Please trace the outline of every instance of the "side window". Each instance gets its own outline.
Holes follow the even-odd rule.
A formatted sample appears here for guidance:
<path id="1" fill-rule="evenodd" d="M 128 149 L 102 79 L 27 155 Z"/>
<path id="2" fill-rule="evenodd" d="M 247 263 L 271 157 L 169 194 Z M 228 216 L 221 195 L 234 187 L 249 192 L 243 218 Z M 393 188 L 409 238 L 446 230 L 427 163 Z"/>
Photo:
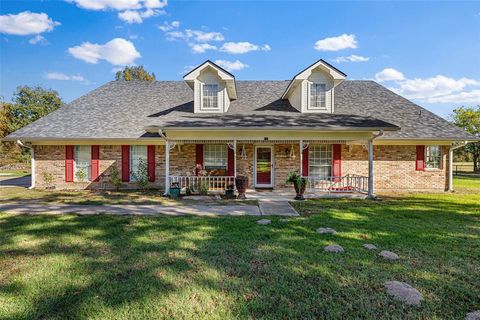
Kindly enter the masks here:
<path id="1" fill-rule="evenodd" d="M 203 87 L 203 103 L 202 108 L 205 109 L 217 109 L 218 107 L 218 85 L 216 84 L 204 84 Z"/>
<path id="2" fill-rule="evenodd" d="M 430 169 L 440 169 L 441 167 L 441 157 L 440 146 L 426 146 L 425 149 L 425 168 Z"/>
<path id="3" fill-rule="evenodd" d="M 130 181 L 134 182 L 137 181 L 137 177 L 139 176 L 139 164 L 143 162 L 146 166 L 147 164 L 147 146 L 143 146 L 131 145 L 130 148 Z"/>
<path id="4" fill-rule="evenodd" d="M 87 181 L 91 181 L 91 145 L 76 145 L 74 148 L 74 181 L 78 182 Z"/>
<path id="5" fill-rule="evenodd" d="M 310 108 L 313 109 L 326 109 L 326 95 L 325 97 L 326 89 L 326 84 L 315 83 L 311 83 L 310 86 Z"/>
<path id="6" fill-rule="evenodd" d="M 332 176 L 332 145 L 311 145 L 309 148 L 309 176 L 319 177 L 324 179 Z"/>
<path id="7" fill-rule="evenodd" d="M 219 169 L 227 169 L 227 145 L 216 145 L 212 144 L 210 145 L 204 145 L 204 167 L 206 170 Z"/>

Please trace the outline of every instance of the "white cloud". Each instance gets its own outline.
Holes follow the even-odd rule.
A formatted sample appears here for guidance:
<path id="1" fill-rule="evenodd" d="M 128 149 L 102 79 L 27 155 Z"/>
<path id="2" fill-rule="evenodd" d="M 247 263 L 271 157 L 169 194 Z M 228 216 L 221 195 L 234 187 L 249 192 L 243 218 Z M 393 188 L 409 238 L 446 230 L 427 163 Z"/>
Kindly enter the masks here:
<path id="1" fill-rule="evenodd" d="M 204 43 L 200 44 L 191 44 L 192 51 L 195 53 L 203 53 L 208 50 L 217 50 L 217 47 L 209 44 L 207 43 Z"/>
<path id="2" fill-rule="evenodd" d="M 144 19 L 161 14 L 165 14 L 165 11 L 161 10 L 158 10 L 148 9 L 144 11 L 134 10 L 128 10 L 121 12 L 118 13 L 118 18 L 130 24 L 137 23 L 139 24 L 143 22 Z"/>
<path id="3" fill-rule="evenodd" d="M 402 72 L 399 71 L 392 68 L 386 68 L 381 71 L 375 74 L 375 80 L 379 82 L 389 81 L 400 80 L 404 80 L 405 78 Z"/>
<path id="4" fill-rule="evenodd" d="M 269 45 L 260 46 L 258 45 L 253 44 L 249 42 L 227 42 L 222 45 L 221 50 L 222 51 L 233 54 L 242 54 L 247 53 L 252 51 L 256 51 L 260 50 L 265 51 L 270 51 L 271 49 Z"/>
<path id="5" fill-rule="evenodd" d="M 462 78 L 457 80 L 440 75 L 425 79 L 418 78 L 405 80 L 397 82 L 398 86 L 397 88 L 390 88 L 395 92 L 410 99 L 417 99 L 432 102 L 451 99 L 446 97 L 453 94 L 460 96 L 462 91 L 469 86 L 480 86 L 480 82 L 472 79 Z M 468 96 L 467 92 L 463 92 L 464 99 Z M 469 97 L 472 98 L 471 94 Z"/>
<path id="6" fill-rule="evenodd" d="M 55 26 L 61 25 L 60 23 L 52 20 L 47 14 L 43 13 L 34 13 L 26 11 L 16 14 L 0 15 L 0 32 L 2 33 L 16 35 L 22 35 L 39 34 L 45 32 L 49 32 L 53 30 Z"/>
<path id="7" fill-rule="evenodd" d="M 357 48 L 357 42 L 354 34 L 343 34 L 336 37 L 332 37 L 319 40 L 316 42 L 314 48 L 319 51 L 337 51 L 348 48 L 353 48 L 353 49 Z"/>
<path id="8" fill-rule="evenodd" d="M 44 37 L 40 35 L 36 35 L 36 36 L 30 39 L 29 38 L 29 43 L 33 45 L 38 44 L 43 45 L 47 45 L 48 43 L 48 42 Z"/>
<path id="9" fill-rule="evenodd" d="M 75 3 L 79 7 L 84 9 L 93 10 L 104 10 L 111 9 L 120 11 L 127 10 L 141 9 L 144 8 L 151 9 L 162 8 L 167 6 L 167 1 L 153 0 L 66 0 Z"/>
<path id="10" fill-rule="evenodd" d="M 246 68 L 249 67 L 248 65 L 243 63 L 238 60 L 234 61 L 220 60 L 215 60 L 214 62 L 218 65 L 225 69 L 229 71 L 238 71 Z"/>
<path id="11" fill-rule="evenodd" d="M 361 56 L 351 54 L 353 55 L 347 56 L 341 56 L 334 59 L 332 60 L 337 63 L 350 62 L 365 62 L 370 60 L 370 58 L 368 57 Z"/>
<path id="12" fill-rule="evenodd" d="M 134 45 L 130 41 L 120 38 L 116 38 L 104 44 L 94 44 L 89 42 L 85 42 L 80 45 L 68 49 L 69 53 L 76 58 L 84 61 L 88 63 L 98 63 L 99 60 L 104 60 L 114 65 L 125 65 L 132 64 L 136 59 L 141 57 L 140 53 L 136 49 Z"/>
<path id="13" fill-rule="evenodd" d="M 174 21 L 170 23 L 169 24 L 166 20 L 163 24 L 164 25 L 157 26 L 159 29 L 165 32 L 175 29 L 178 29 L 180 25 L 180 22 L 178 21 Z"/>
<path id="14" fill-rule="evenodd" d="M 87 81 L 83 76 L 79 75 L 67 75 L 63 73 L 59 72 L 50 72 L 45 75 L 45 78 L 50 80 L 69 81 L 79 81 L 83 82 Z"/>
<path id="15" fill-rule="evenodd" d="M 192 39 L 198 42 L 218 41 L 222 41 L 224 40 L 224 36 L 219 32 L 207 32 L 199 30 L 197 30 L 185 29 L 185 34 L 188 39 Z"/>
<path id="16" fill-rule="evenodd" d="M 446 103 L 457 104 L 465 103 L 480 104 L 480 90 L 473 90 L 469 92 L 462 92 L 454 94 L 447 95 L 436 97 L 432 97 L 427 99 L 427 102 L 432 103 Z"/>

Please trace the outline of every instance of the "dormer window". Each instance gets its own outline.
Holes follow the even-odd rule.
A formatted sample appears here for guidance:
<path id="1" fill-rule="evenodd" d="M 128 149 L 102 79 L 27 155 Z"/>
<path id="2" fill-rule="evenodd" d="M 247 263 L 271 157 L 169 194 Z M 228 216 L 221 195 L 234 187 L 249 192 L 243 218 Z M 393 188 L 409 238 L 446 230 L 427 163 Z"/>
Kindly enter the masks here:
<path id="1" fill-rule="evenodd" d="M 310 86 L 310 108 L 313 109 L 326 109 L 326 84 L 320 83 L 311 83 Z"/>
<path id="2" fill-rule="evenodd" d="M 204 84 L 203 87 L 203 104 L 202 109 L 217 109 L 218 107 L 218 85 L 216 84 Z"/>

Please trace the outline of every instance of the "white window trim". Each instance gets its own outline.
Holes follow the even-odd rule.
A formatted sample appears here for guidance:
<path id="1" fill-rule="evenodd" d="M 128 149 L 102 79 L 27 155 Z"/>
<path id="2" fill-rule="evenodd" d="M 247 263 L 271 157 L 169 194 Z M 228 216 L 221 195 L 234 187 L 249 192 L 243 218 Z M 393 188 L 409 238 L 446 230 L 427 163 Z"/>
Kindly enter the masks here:
<path id="1" fill-rule="evenodd" d="M 331 177 L 333 174 L 333 145 L 329 144 L 317 144 L 315 145 L 310 145 L 308 150 L 309 154 L 308 161 L 308 172 L 309 176 L 317 177 L 321 177 L 319 176 L 313 176 L 311 168 L 312 166 L 321 167 L 330 167 L 330 175 L 327 177 Z M 311 159 L 312 149 L 317 146 L 326 146 L 329 148 L 330 156 L 330 164 L 328 165 L 312 165 L 312 163 Z"/>
<path id="2" fill-rule="evenodd" d="M 220 86 L 218 84 L 214 83 L 202 83 L 201 88 L 201 110 L 210 111 L 216 111 L 220 110 L 220 105 L 218 100 L 219 98 L 219 90 Z M 217 102 L 216 103 L 217 106 L 215 107 L 206 107 L 204 101 L 204 89 L 206 85 L 209 86 L 216 86 L 217 88 L 216 95 L 216 99 L 212 99 Z"/>
<path id="3" fill-rule="evenodd" d="M 74 170 L 73 174 L 74 182 L 91 182 L 91 146 L 89 145 L 85 146 L 81 145 L 75 145 L 74 148 Z M 86 164 L 87 170 L 87 175 L 85 180 L 81 181 L 78 180 L 77 175 L 77 165 L 78 151 L 80 147 L 85 147 L 88 151 L 89 156 L 87 162 L 86 160 L 87 166 Z"/>
<path id="4" fill-rule="evenodd" d="M 228 146 L 226 144 L 225 146 L 220 144 L 205 144 L 203 150 L 203 165 L 205 170 L 228 170 L 228 149 L 227 151 Z M 206 158 L 207 146 L 220 146 L 225 148 L 225 165 L 223 166 L 212 166 L 208 167 L 208 165 L 206 163 Z"/>
<path id="5" fill-rule="evenodd" d="M 425 162 L 424 166 L 424 170 L 429 171 L 439 171 L 443 169 L 442 160 L 442 149 L 440 145 L 425 145 L 424 152 L 424 162 Z M 431 147 L 437 147 L 439 151 L 439 158 L 438 167 L 428 167 L 427 164 L 427 149 Z"/>
<path id="6" fill-rule="evenodd" d="M 308 98 L 307 96 L 308 102 L 308 108 L 311 110 L 320 110 L 324 111 L 328 110 L 327 103 L 327 91 L 328 84 L 325 82 L 315 82 L 309 81 L 308 84 Z M 322 107 L 318 107 L 312 106 L 311 102 L 312 96 L 312 91 L 311 89 L 312 85 L 323 85 L 325 86 L 324 97 L 324 106 Z"/>

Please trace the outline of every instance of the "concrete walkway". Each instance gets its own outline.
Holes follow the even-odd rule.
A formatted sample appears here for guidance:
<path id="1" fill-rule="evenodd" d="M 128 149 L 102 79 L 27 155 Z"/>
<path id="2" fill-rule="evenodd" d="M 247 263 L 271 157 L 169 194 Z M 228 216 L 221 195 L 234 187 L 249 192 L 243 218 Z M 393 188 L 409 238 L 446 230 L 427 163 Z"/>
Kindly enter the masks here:
<path id="1" fill-rule="evenodd" d="M 183 215 L 206 216 L 262 216 L 258 206 L 252 205 L 179 205 L 175 206 L 161 205 L 88 205 L 68 204 L 48 204 L 29 201 L 27 202 L 18 202 L 0 203 L 0 212 L 22 214 L 38 214 L 42 213 L 55 214 L 66 214 L 73 213 L 83 215 L 110 214 L 115 215 L 146 215 L 150 216 L 155 215 L 181 216 Z"/>

